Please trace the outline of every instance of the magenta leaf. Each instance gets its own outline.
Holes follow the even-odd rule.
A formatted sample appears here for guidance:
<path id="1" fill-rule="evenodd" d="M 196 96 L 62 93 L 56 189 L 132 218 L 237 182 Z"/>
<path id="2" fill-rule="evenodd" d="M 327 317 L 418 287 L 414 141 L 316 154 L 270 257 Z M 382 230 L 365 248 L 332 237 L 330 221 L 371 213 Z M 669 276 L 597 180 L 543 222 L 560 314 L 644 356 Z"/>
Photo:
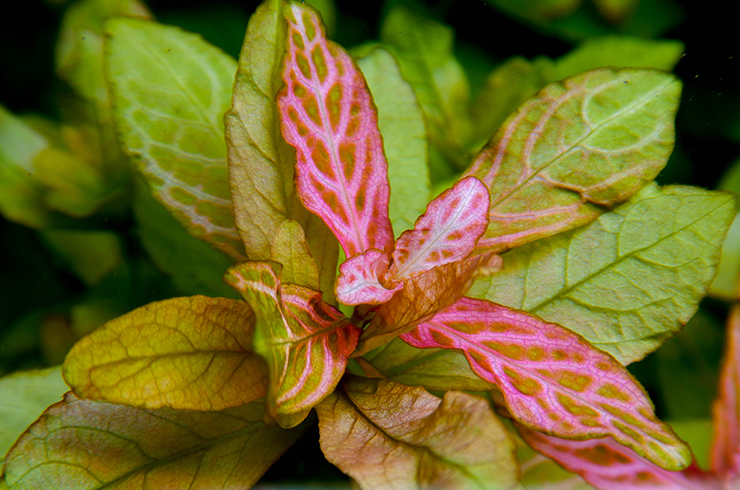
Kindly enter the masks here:
<path id="1" fill-rule="evenodd" d="M 488 188 L 475 177 L 468 177 L 457 182 L 454 187 L 446 191 L 428 205 L 426 213 L 416 221 L 414 229 L 404 232 L 397 241 L 393 255 L 393 263 L 390 273 L 395 281 L 415 276 L 436 266 L 463 260 L 474 250 L 477 240 L 485 231 L 488 224 L 488 211 L 490 200 Z"/>
<path id="2" fill-rule="evenodd" d="M 375 305 L 387 302 L 403 285 L 398 283 L 389 288 L 381 282 L 388 271 L 390 259 L 388 255 L 378 250 L 373 249 L 348 259 L 340 267 L 340 275 L 337 279 L 336 288 L 337 299 L 344 304 L 349 305 L 371 304 Z"/>
<path id="3" fill-rule="evenodd" d="M 345 370 L 349 356 L 355 349 L 361 330 L 352 324 L 335 308 L 321 300 L 321 292 L 293 284 L 282 284 L 279 275 L 280 265 L 273 262 L 247 262 L 233 266 L 226 274 L 225 281 L 239 291 L 254 311 L 257 318 L 253 349 L 267 361 L 270 380 L 267 399 L 269 411 L 283 427 L 292 428 L 306 418 L 311 408 L 332 392 Z"/>
<path id="4" fill-rule="evenodd" d="M 393 245 L 393 231 L 388 215 L 389 191 L 386 161 L 377 122 L 377 114 L 364 79 L 350 56 L 336 44 L 326 39 L 318 13 L 307 7 L 293 2 L 286 11 L 288 26 L 288 48 L 283 76 L 286 85 L 278 98 L 284 137 L 297 151 L 296 185 L 304 206 L 323 219 L 336 236 L 348 258 L 373 248 L 390 253 Z"/>
<path id="5" fill-rule="evenodd" d="M 586 439 L 611 436 L 621 444 L 631 447 L 641 455 L 666 469 L 679 470 L 689 464 L 691 457 L 689 448 L 679 440 L 668 426 L 657 419 L 647 395 L 625 368 L 609 355 L 594 348 L 581 337 L 556 324 L 548 323 L 526 313 L 513 310 L 486 301 L 464 298 L 400 337 L 408 343 L 418 348 L 447 348 L 464 352 L 473 370 L 483 379 L 497 385 L 502 392 L 509 410 L 516 419 L 527 427 L 570 439 Z"/>
<path id="6" fill-rule="evenodd" d="M 702 473 L 694 464 L 682 471 L 670 471 L 663 469 L 640 456 L 632 450 L 616 442 L 610 437 L 580 441 L 563 439 L 547 435 L 518 426 L 519 434 L 532 448 L 555 461 L 569 471 L 579 474 L 590 484 L 599 489 L 612 490 L 664 489 L 669 490 L 704 490 L 715 489 L 711 476 Z"/>
<path id="7" fill-rule="evenodd" d="M 711 465 L 713 470 L 727 480 L 740 477 L 740 306 L 735 305 L 730 312 L 727 328 L 727 337 L 725 357 L 722 367 L 719 390 L 719 395 L 713 406 L 714 434 L 711 456 Z"/>

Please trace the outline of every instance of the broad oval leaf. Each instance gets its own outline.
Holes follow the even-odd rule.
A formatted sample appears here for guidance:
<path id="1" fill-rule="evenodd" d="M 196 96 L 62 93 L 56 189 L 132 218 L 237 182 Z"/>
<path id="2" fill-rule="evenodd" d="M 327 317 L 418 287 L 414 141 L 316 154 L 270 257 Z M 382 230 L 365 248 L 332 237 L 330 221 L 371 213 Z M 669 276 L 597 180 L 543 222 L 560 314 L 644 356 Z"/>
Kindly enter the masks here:
<path id="1" fill-rule="evenodd" d="M 156 198 L 168 208 L 189 233 L 237 260 L 245 260 L 244 248 L 235 228 L 229 183 L 224 136 L 223 114 L 229 108 L 232 82 L 236 68 L 234 60 L 196 35 L 181 30 L 141 19 L 119 17 L 110 19 L 105 25 L 105 34 L 110 38 L 107 45 L 106 72 L 112 97 L 114 117 L 125 152 L 133 159 L 142 175 L 146 178 Z"/>
<path id="2" fill-rule="evenodd" d="M 151 410 L 80 399 L 69 393 L 63 402 L 53 405 L 28 430 L 9 453 L 4 465 L 7 487 L 12 490 L 46 488 L 84 490 L 122 489 L 151 490 L 186 488 L 193 490 L 239 490 L 253 486 L 274 461 L 303 434 L 305 427 L 287 431 L 274 424 L 266 425 L 264 404 L 257 402 L 217 412 L 184 411 L 165 408 Z"/>
<path id="3" fill-rule="evenodd" d="M 459 181 L 451 188 L 444 192 L 429 204 L 425 213 L 418 218 L 413 229 L 405 232 L 397 240 L 393 254 L 393 264 L 390 270 L 391 277 L 396 281 L 404 280 L 420 274 L 438 266 L 463 260 L 469 256 L 475 248 L 477 241 L 486 229 L 488 223 L 487 214 L 490 201 L 487 187 L 476 178 L 469 177 Z"/>
<path id="4" fill-rule="evenodd" d="M 347 305 L 376 304 L 382 304 L 388 301 L 404 285 L 398 284 L 391 286 L 384 280 L 388 272 L 390 260 L 388 255 L 378 250 L 372 249 L 348 259 L 340 265 L 340 275 L 337 279 L 336 294 L 338 301 Z"/>
<path id="5" fill-rule="evenodd" d="M 719 395 L 713 406 L 714 434 L 711 453 L 711 462 L 712 470 L 728 480 L 735 478 L 740 479 L 740 307 L 736 303 L 730 311 L 727 328 L 727 338 L 719 388 Z"/>
<path id="6" fill-rule="evenodd" d="M 478 280 L 469 291 L 470 295 L 534 314 L 547 321 L 560 324 L 585 337 L 592 345 L 611 354 L 624 365 L 642 358 L 679 330 L 693 315 L 714 274 L 722 241 L 734 212 L 733 198 L 728 194 L 680 186 L 659 188 L 649 186 L 628 202 L 585 227 L 522 247 L 504 255 L 506 267 L 501 273 Z"/>
<path id="7" fill-rule="evenodd" d="M 652 461 L 668 469 L 679 470 L 690 463 L 690 451 L 670 429 L 655 417 L 649 398 L 629 372 L 612 357 L 595 349 L 579 336 L 555 324 L 543 322 L 535 317 L 485 301 L 463 298 L 400 338 L 417 348 L 441 348 L 454 349 L 465 353 L 471 367 L 481 378 L 496 385 L 504 395 L 507 407 L 518 421 L 528 427 L 570 439 L 596 438 L 610 435 L 621 444 L 628 446 Z"/>
<path id="8" fill-rule="evenodd" d="M 617 443 L 609 437 L 582 441 L 561 439 L 517 426 L 520 436 L 534 449 L 552 459 L 569 471 L 579 474 L 589 483 L 598 489 L 615 490 L 661 489 L 668 490 L 706 490 L 718 488 L 712 478 L 700 473 L 699 469 L 694 465 L 682 471 L 668 471 L 643 458 L 630 449 Z"/>
<path id="9" fill-rule="evenodd" d="M 466 174 L 476 176 L 489 186 L 491 194 L 490 223 L 484 236 L 478 243 L 479 248 L 501 252 L 540 238 L 556 234 L 595 220 L 609 206 L 625 201 L 655 177 L 664 166 L 673 148 L 674 134 L 673 119 L 678 106 L 681 84 L 676 78 L 664 72 L 644 69 L 598 69 L 549 85 L 510 116 L 488 145 L 480 153 Z"/>
<path id="10" fill-rule="evenodd" d="M 279 274 L 280 264 L 266 262 L 248 262 L 232 266 L 224 277 L 225 281 L 239 291 L 252 308 L 257 318 L 254 348 L 267 362 L 269 371 L 268 408 L 281 425 L 288 428 L 297 425 L 306 418 L 311 408 L 332 392 L 343 374 L 350 355 L 356 346 L 361 330 L 351 323 L 335 308 L 321 300 L 321 292 L 292 284 L 282 284 Z"/>
<path id="11" fill-rule="evenodd" d="M 265 396 L 268 373 L 262 360 L 251 348 L 255 322 L 254 315 L 247 304 L 240 300 L 192 296 L 151 303 L 107 323 L 77 343 L 68 354 L 63 367 L 63 375 L 76 394 L 81 397 L 148 408 L 170 407 L 175 409 L 218 410 L 245 404 Z"/>
<path id="12" fill-rule="evenodd" d="M 347 258 L 374 248 L 389 253 L 393 245 L 393 233 L 388 214 L 389 190 L 386 161 L 377 122 L 377 115 L 364 79 L 350 56 L 335 43 L 325 39 L 320 19 L 312 9 L 293 2 L 286 11 L 288 26 L 288 48 L 283 76 L 286 85 L 278 97 L 284 137 L 297 151 L 296 185 L 301 198 L 306 207 L 324 220 L 340 242 Z"/>
<path id="13" fill-rule="evenodd" d="M 362 489 L 392 488 L 499 489 L 514 488 L 517 484 L 517 465 L 513 454 L 514 446 L 504 426 L 495 416 L 486 400 L 453 390 L 440 399 L 419 388 L 412 388 L 385 380 L 350 377 L 342 383 L 341 388 L 316 407 L 319 418 L 320 444 L 327 459 L 358 482 Z"/>

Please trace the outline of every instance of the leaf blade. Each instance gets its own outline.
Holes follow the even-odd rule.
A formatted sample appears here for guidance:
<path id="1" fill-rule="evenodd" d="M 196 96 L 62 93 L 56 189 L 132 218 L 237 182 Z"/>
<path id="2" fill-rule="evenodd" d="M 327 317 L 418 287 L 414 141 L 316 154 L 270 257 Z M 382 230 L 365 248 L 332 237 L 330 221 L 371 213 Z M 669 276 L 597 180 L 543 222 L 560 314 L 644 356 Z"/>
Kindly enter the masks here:
<path id="1" fill-rule="evenodd" d="M 727 339 L 720 379 L 719 394 L 712 407 L 714 427 L 714 434 L 711 450 L 711 464 L 712 470 L 719 474 L 723 479 L 730 480 L 740 475 L 740 349 L 740 307 L 734 305 L 729 314 L 727 329 Z"/>

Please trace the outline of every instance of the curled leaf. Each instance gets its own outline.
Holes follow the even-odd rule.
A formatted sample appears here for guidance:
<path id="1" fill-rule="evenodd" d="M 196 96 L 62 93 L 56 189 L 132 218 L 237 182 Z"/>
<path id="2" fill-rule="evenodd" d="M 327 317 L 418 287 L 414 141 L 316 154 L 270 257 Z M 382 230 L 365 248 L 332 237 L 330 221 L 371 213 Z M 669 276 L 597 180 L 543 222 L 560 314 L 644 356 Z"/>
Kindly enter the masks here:
<path id="1" fill-rule="evenodd" d="M 390 259 L 388 255 L 378 250 L 372 249 L 364 253 L 353 256 L 340 265 L 340 275 L 337 279 L 336 292 L 337 299 L 342 303 L 348 305 L 375 304 L 382 304 L 388 301 L 404 285 L 400 284 L 388 287 L 382 283 L 388 272 Z"/>

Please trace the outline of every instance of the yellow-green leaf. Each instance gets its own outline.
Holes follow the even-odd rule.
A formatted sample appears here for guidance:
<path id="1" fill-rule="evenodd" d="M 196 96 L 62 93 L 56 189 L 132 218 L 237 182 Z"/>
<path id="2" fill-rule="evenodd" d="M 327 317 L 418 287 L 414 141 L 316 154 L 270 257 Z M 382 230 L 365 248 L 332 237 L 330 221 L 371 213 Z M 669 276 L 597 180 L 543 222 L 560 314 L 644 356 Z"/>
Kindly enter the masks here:
<path id="1" fill-rule="evenodd" d="M 271 249 L 271 260 L 280 263 L 283 267 L 282 277 L 284 281 L 318 290 L 320 289 L 318 269 L 314 260 L 310 253 L 303 228 L 296 222 L 287 218 L 277 230 Z"/>
<path id="2" fill-rule="evenodd" d="M 68 355 L 63 367 L 64 377 L 77 395 L 82 397 L 149 408 L 170 407 L 177 409 L 204 410 L 219 410 L 248 403 L 264 396 L 266 391 L 267 371 L 262 360 L 251 348 L 255 316 L 244 301 L 193 296 L 152 303 L 109 322 L 76 344 Z"/>

